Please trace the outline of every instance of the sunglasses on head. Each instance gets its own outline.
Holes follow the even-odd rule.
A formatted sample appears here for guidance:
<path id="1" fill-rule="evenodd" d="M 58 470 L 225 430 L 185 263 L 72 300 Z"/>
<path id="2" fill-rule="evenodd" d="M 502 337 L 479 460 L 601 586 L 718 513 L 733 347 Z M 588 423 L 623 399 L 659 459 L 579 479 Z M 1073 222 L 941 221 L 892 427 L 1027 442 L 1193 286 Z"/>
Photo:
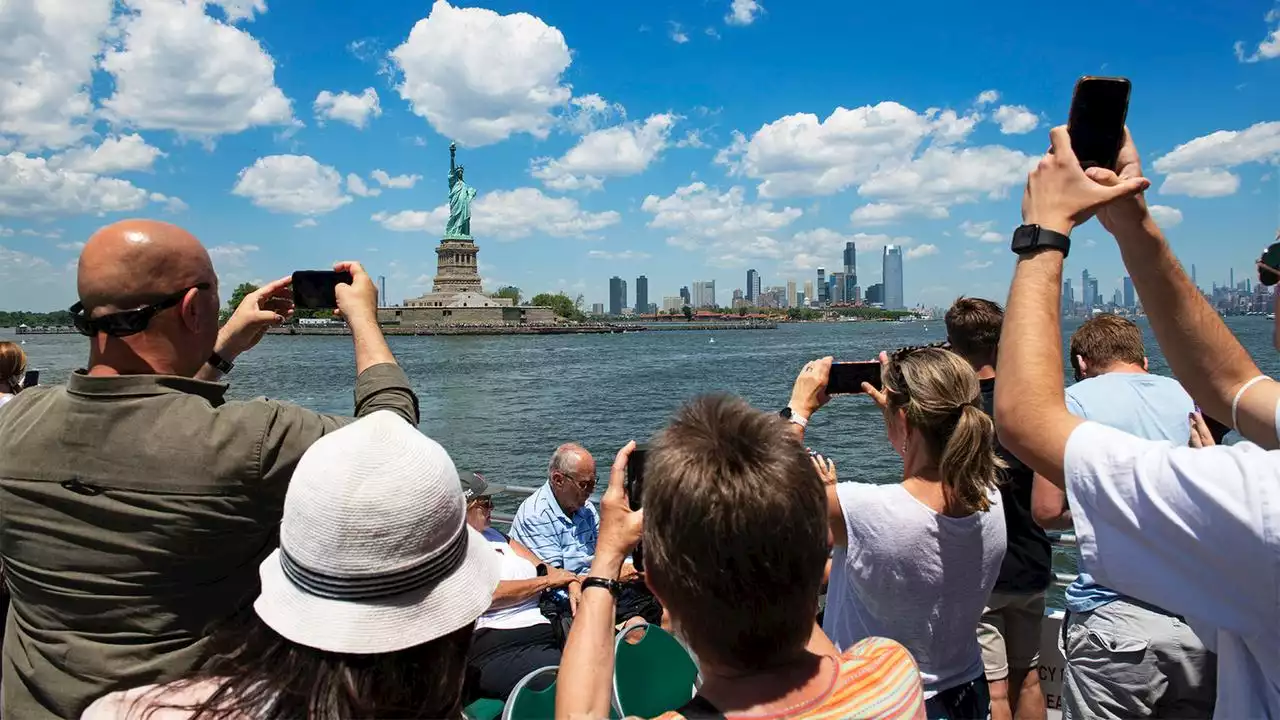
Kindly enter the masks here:
<path id="1" fill-rule="evenodd" d="M 893 385 L 901 390 L 901 394 L 907 394 L 907 384 L 901 368 L 900 363 L 915 352 L 934 348 L 945 349 L 949 350 L 951 346 L 948 340 L 934 343 L 902 347 L 889 353 L 890 364 L 890 373 L 894 380 Z"/>
<path id="2" fill-rule="evenodd" d="M 209 290 L 211 283 L 200 283 L 166 296 L 154 303 L 130 310 L 121 311 L 94 318 L 90 316 L 82 302 L 78 302 L 69 308 L 75 328 L 83 335 L 92 337 L 99 333 L 117 337 L 125 337 L 142 332 L 158 313 L 178 305 L 190 290 Z"/>
<path id="3" fill-rule="evenodd" d="M 491 497 L 483 496 L 472 500 L 470 504 L 476 507 L 484 509 L 491 509 L 493 506 L 493 501 Z"/>

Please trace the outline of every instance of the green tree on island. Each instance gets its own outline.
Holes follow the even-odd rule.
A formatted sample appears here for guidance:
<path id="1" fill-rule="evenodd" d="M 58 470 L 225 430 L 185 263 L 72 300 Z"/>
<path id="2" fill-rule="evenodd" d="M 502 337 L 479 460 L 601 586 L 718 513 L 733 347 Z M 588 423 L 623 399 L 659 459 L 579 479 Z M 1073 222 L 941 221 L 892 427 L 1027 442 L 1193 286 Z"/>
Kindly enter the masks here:
<path id="1" fill-rule="evenodd" d="M 693 310 L 689 305 L 685 305 L 681 308 L 686 321 L 691 321 L 693 317 Z"/>
<path id="2" fill-rule="evenodd" d="M 514 305 L 519 305 L 522 297 L 520 288 L 513 286 L 504 286 L 491 295 L 495 298 L 506 298 L 511 299 Z"/>
<path id="3" fill-rule="evenodd" d="M 541 293 L 533 297 L 530 302 L 531 306 L 551 307 L 557 316 L 580 322 L 585 319 L 585 315 L 581 312 L 574 300 L 562 292 L 554 293 Z"/>
<path id="4" fill-rule="evenodd" d="M 237 286 L 233 291 L 231 297 L 228 301 L 226 306 L 220 313 L 220 323 L 225 323 L 239 306 L 247 295 L 258 290 L 259 286 L 246 282 Z"/>

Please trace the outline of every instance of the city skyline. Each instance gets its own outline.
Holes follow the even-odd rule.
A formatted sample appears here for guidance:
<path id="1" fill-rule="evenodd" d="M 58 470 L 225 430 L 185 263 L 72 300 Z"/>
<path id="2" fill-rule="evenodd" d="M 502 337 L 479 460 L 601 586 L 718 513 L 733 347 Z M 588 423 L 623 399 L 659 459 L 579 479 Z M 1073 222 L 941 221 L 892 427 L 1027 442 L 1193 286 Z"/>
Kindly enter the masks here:
<path id="1" fill-rule="evenodd" d="M 900 248 L 905 307 L 944 305 L 961 293 L 998 298 L 1006 294 L 1014 260 L 1008 249 L 1027 172 L 1045 150 L 1047 129 L 1066 120 L 1073 85 L 1081 74 L 1124 74 L 1135 82 L 1128 120 L 1152 183 L 1146 200 L 1182 262 L 1218 284 L 1239 285 L 1276 232 L 1280 150 L 1280 111 L 1273 101 L 1280 32 L 1274 0 L 1209 5 L 1175 0 L 1154 13 L 1143 5 L 1105 5 L 1111 23 L 1145 29 L 1124 43 L 1100 43 L 1085 33 L 1059 37 L 1055 63 L 1024 42 L 1027 30 L 1057 21 L 1054 7 L 997 0 L 982 13 L 939 0 L 914 5 L 714 0 L 704 3 L 568 4 L 542 0 L 357 4 L 335 0 L 290 3 L 235 0 L 46 0 L 0 5 L 0 28 L 29 61 L 0 66 L 0 308 L 53 311 L 74 303 L 77 253 L 96 227 L 130 216 L 166 218 L 195 233 L 209 248 L 224 300 L 240 282 L 259 282 L 353 258 L 386 281 L 385 305 L 429 292 L 448 211 L 446 149 L 456 141 L 475 189 L 473 235 L 484 249 L 477 267 L 486 292 L 515 285 L 527 296 L 554 291 L 608 306 L 612 274 L 628 281 L 633 310 L 636 277 L 647 277 L 650 304 L 695 280 L 716 282 L 722 306 L 756 269 L 761 295 L 791 279 L 816 285 L 818 266 L 845 281 L 810 289 L 842 298 L 881 283 L 897 303 L 897 284 L 882 276 L 884 247 Z M 1125 272 L 1114 243 L 1096 221 L 1075 230 L 1067 272 L 1077 279 L 1085 266 L 1108 286 Z M 863 257 L 851 273 L 842 255 L 850 242 Z M 796 52 L 761 53 L 758 48 L 785 44 Z M 956 53 L 956 36 L 978 40 Z"/>

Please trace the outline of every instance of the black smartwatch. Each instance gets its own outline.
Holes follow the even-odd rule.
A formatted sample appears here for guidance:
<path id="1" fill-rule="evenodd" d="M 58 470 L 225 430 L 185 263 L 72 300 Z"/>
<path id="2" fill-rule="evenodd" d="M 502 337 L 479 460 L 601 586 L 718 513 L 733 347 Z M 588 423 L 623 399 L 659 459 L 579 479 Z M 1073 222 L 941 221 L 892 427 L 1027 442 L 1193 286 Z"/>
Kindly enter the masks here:
<path id="1" fill-rule="evenodd" d="M 1070 244 L 1070 236 L 1032 224 L 1019 226 L 1013 234 L 1011 249 L 1015 254 L 1021 255 L 1031 253 L 1044 248 L 1055 249 L 1061 251 L 1064 258 L 1069 254 Z"/>
<path id="2" fill-rule="evenodd" d="M 210 355 L 207 361 L 209 365 L 224 375 L 230 372 L 235 365 L 225 359 L 215 352 Z"/>
<path id="3" fill-rule="evenodd" d="M 600 587 L 606 589 L 617 599 L 622 589 L 621 583 L 616 580 L 593 576 L 589 576 L 581 581 L 581 587 L 583 591 L 593 587 Z"/>

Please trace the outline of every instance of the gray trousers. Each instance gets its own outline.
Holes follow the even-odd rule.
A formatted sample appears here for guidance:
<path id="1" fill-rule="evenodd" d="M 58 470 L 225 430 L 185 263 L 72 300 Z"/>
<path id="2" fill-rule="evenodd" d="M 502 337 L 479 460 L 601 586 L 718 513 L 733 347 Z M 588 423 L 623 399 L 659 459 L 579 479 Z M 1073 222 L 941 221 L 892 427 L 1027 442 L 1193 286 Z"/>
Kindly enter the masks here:
<path id="1" fill-rule="evenodd" d="M 1183 620 L 1122 598 L 1090 612 L 1068 614 L 1060 639 L 1067 663 L 1062 690 L 1062 713 L 1065 720 L 1150 718 L 1211 719 L 1216 697 L 1216 658 Z"/>

